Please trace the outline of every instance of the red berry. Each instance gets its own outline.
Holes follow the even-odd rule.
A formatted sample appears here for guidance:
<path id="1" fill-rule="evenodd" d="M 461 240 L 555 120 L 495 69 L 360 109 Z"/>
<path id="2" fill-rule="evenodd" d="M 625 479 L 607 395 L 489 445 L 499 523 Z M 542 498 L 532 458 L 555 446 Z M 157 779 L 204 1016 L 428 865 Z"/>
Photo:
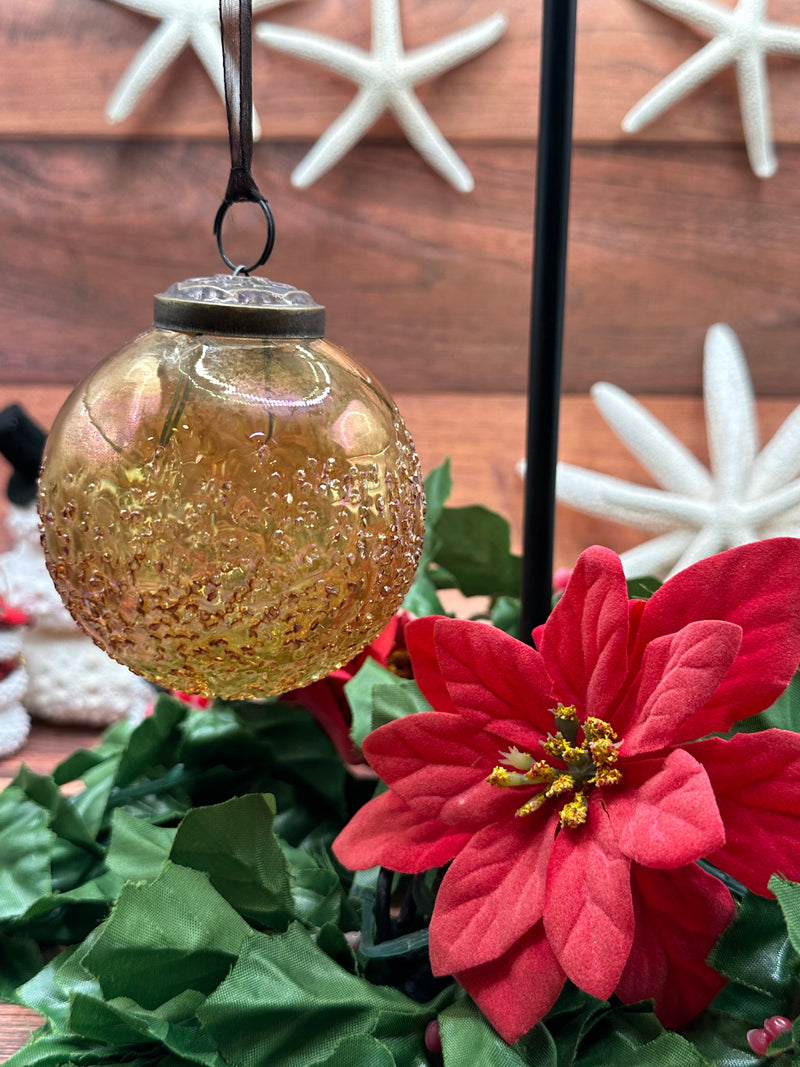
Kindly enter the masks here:
<path id="1" fill-rule="evenodd" d="M 781 1033 L 792 1029 L 792 1021 L 788 1018 L 780 1015 L 776 1015 L 764 1020 L 764 1028 L 769 1036 L 773 1038 Z"/>
<path id="2" fill-rule="evenodd" d="M 438 1019 L 433 1019 L 426 1027 L 424 1038 L 425 1049 L 430 1052 L 438 1053 L 442 1053 L 442 1044 L 439 1024 Z"/>
<path id="3" fill-rule="evenodd" d="M 760 1029 L 751 1029 L 747 1031 L 747 1041 L 753 1051 L 759 1055 L 763 1056 L 766 1052 L 772 1036 L 767 1033 L 766 1029 L 762 1028 Z"/>

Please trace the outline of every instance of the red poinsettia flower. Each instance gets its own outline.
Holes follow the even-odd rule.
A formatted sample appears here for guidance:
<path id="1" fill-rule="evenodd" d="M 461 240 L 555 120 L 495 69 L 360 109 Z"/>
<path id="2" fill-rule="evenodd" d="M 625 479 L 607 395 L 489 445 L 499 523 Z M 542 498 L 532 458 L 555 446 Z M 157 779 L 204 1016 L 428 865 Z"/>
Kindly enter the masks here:
<path id="1" fill-rule="evenodd" d="M 350 662 L 317 682 L 284 695 L 283 700 L 298 704 L 311 713 L 336 747 L 338 753 L 346 763 L 355 764 L 364 763 L 364 757 L 350 737 L 352 718 L 350 708 L 345 695 L 344 686 L 359 670 L 367 658 L 371 658 L 401 676 L 410 676 L 410 667 L 404 634 L 411 617 L 408 613 L 401 611 L 394 616 L 380 635 Z"/>
<path id="2" fill-rule="evenodd" d="M 365 755 L 390 789 L 360 810 L 334 843 L 339 860 L 356 870 L 379 864 L 411 874 L 448 863 L 429 928 L 433 973 L 455 975 L 505 1039 L 512 1042 L 546 1014 L 567 979 L 603 1000 L 614 993 L 627 1003 L 651 997 L 665 1026 L 681 1026 L 708 1004 L 723 982 L 705 963 L 708 952 L 733 915 L 734 905 L 724 885 L 694 861 L 704 858 L 764 896 L 772 872 L 800 879 L 800 735 L 775 729 L 725 740 L 709 736 L 771 705 L 790 681 L 800 658 L 800 540 L 776 539 L 731 550 L 677 574 L 648 601 L 629 601 L 620 560 L 610 551 L 594 547 L 581 556 L 563 596 L 534 636 L 537 650 L 483 624 L 432 617 L 413 622 L 406 632 L 416 680 L 434 710 L 386 724 L 366 738 Z"/>

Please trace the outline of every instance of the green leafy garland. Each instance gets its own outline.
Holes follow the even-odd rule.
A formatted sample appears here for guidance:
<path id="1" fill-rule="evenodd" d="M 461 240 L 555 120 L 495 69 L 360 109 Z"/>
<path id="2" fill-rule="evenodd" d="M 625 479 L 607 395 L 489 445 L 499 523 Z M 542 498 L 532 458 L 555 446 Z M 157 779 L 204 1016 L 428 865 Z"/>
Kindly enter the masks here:
<path id="1" fill-rule="evenodd" d="M 549 1016 L 512 1047 L 501 1040 L 456 982 L 432 980 L 427 966 L 426 927 L 437 885 L 437 871 L 423 879 L 394 876 L 391 895 L 413 902 L 411 924 L 394 920 L 390 938 L 376 937 L 375 902 L 382 890 L 377 869 L 354 876 L 336 863 L 329 849 L 334 836 L 376 789 L 376 781 L 349 775 L 328 739 L 307 712 L 279 701 L 220 703 L 202 712 L 164 695 L 144 723 L 112 726 L 96 749 L 76 751 L 47 777 L 23 767 L 0 797 L 0 998 L 38 1010 L 46 1023 L 9 1062 L 9 1067 L 105 1064 L 224 1067 L 462 1067 L 470 1062 L 500 1067 L 749 1067 L 776 1058 L 793 1062 L 800 1036 L 800 886 L 773 877 L 774 901 L 733 888 L 741 901 L 736 919 L 715 947 L 709 962 L 730 981 L 710 1008 L 683 1034 L 664 1030 L 647 1003 L 625 1006 L 596 1000 L 568 984 Z M 407 604 L 417 613 L 443 612 L 437 591 L 446 587 L 489 598 L 485 615 L 512 633 L 518 625 L 519 559 L 511 554 L 508 524 L 483 508 L 446 508 L 451 482 L 446 464 L 428 477 L 429 531 L 422 567 Z M 381 722 L 428 707 L 416 685 L 369 660 L 346 687 L 356 744 Z M 796 679 L 775 706 L 740 729 L 800 729 L 800 680 Z M 746 1032 L 779 1013 L 795 1020 L 793 1028 L 773 1040 L 763 1058 L 749 1047 Z M 424 1033 L 437 1019 L 443 1053 L 428 1051 Z M 650 595 L 650 582 L 635 595 Z"/>

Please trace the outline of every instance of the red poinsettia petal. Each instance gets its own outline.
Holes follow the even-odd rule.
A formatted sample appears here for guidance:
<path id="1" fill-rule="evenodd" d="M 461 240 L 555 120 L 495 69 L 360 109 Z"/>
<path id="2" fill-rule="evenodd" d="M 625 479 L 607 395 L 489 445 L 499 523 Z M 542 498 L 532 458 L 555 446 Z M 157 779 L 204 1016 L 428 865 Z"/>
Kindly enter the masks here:
<path id="1" fill-rule="evenodd" d="M 453 703 L 442 675 L 437 656 L 434 640 L 434 629 L 437 623 L 446 617 L 440 616 L 425 616 L 412 621 L 405 627 L 405 636 L 406 644 L 412 663 L 414 679 L 426 699 L 434 709 L 440 712 L 457 713 L 458 710 Z"/>
<path id="2" fill-rule="evenodd" d="M 676 749 L 665 758 L 625 762 L 621 787 L 604 791 L 603 801 L 620 850 L 633 861 L 647 867 L 674 868 L 696 860 L 721 847 L 725 841 L 725 832 L 709 778 L 702 765 L 684 750 Z"/>
<path id="3" fill-rule="evenodd" d="M 733 662 L 740 648 L 742 633 L 740 626 L 722 621 L 705 620 L 687 624 L 679 632 L 651 640 L 644 652 L 640 669 L 623 702 L 610 719 L 623 740 L 622 755 L 629 756 L 658 751 L 669 745 L 698 738 L 695 716 L 716 690 Z"/>
<path id="4" fill-rule="evenodd" d="M 385 666 L 389 656 L 395 647 L 402 632 L 405 613 L 394 614 L 384 629 L 366 648 L 364 652 L 379 663 Z"/>
<path id="5" fill-rule="evenodd" d="M 538 923 L 503 956 L 493 961 L 456 974 L 455 978 L 476 1002 L 484 1014 L 503 1039 L 510 1044 L 514 1042 L 542 1019 L 553 1006 L 563 987 L 565 976 L 545 936 L 542 924 Z"/>
<path id="6" fill-rule="evenodd" d="M 555 838 L 557 815 L 552 811 L 541 810 L 528 816 L 489 826 L 476 834 L 455 859 L 445 875 L 438 893 L 430 929 L 430 957 L 434 973 L 447 975 L 500 957 L 541 918 L 544 902 L 546 869 Z"/>
<path id="7" fill-rule="evenodd" d="M 625 966 L 633 936 L 634 917 L 630 886 L 630 861 L 617 847 L 609 821 L 599 802 L 590 800 L 587 823 L 575 829 L 562 829 L 556 839 L 548 866 L 544 924 L 551 946 L 568 977 L 583 990 L 601 999 L 606 999 L 613 991 Z"/>
<path id="8" fill-rule="evenodd" d="M 667 581 L 645 605 L 633 659 L 640 657 L 649 640 L 681 629 L 686 623 L 702 619 L 723 619 L 741 626 L 744 634 L 739 655 L 701 714 L 695 717 L 696 736 L 727 730 L 737 720 L 756 713 L 771 705 L 790 681 L 800 661 L 800 551 L 800 538 L 774 538 L 735 548 L 696 563 Z"/>
<path id="9" fill-rule="evenodd" d="M 510 738 L 513 734 L 512 725 L 529 741 L 531 725 L 542 738 L 553 726 L 552 708 L 555 702 L 552 694 L 551 683 L 538 652 L 495 627 L 473 621 L 449 619 L 438 619 L 435 624 L 433 633 L 438 663 L 450 697 L 464 719 L 484 723 L 490 720 L 504 720 L 503 733 Z"/>
<path id="10" fill-rule="evenodd" d="M 657 1016 L 665 1026 L 675 1028 L 685 1025 L 710 1003 L 724 983 L 724 979 L 710 968 L 705 961 L 715 942 L 733 917 L 735 906 L 729 893 L 722 884 L 694 863 L 671 871 L 659 871 L 633 866 L 631 872 L 636 925 L 634 938 L 627 964 L 616 990 L 617 994 L 626 1004 L 653 997 Z"/>
<path id="11" fill-rule="evenodd" d="M 452 859 L 470 839 L 471 834 L 455 831 L 450 827 L 435 820 L 423 818 L 389 791 L 363 805 L 334 841 L 332 847 L 340 862 L 352 870 L 360 870 L 381 865 L 403 873 L 419 873 L 441 865 Z"/>
<path id="12" fill-rule="evenodd" d="M 426 818 L 440 819 L 464 829 L 477 830 L 496 820 L 509 817 L 536 791 L 536 786 L 529 789 L 501 789 L 489 785 L 486 780 L 501 759 L 502 741 L 458 715 L 435 712 L 425 712 L 388 723 L 369 735 L 364 741 L 364 752 L 371 766 L 396 794 Z"/>
<path id="13" fill-rule="evenodd" d="M 628 619 L 628 599 L 626 583 L 619 557 L 610 550 L 596 546 L 583 552 L 577 562 L 563 595 L 556 604 L 539 637 L 538 647 L 558 698 L 565 705 L 576 705 L 582 719 L 586 714 L 604 718 L 627 673 Z"/>
<path id="14" fill-rule="evenodd" d="M 753 892 L 768 896 L 767 882 L 773 873 L 779 873 L 794 881 L 800 880 L 800 735 L 787 731 L 771 729 L 753 734 L 739 734 L 728 740 L 713 738 L 690 745 L 687 751 L 703 764 L 709 776 L 726 830 L 726 842 L 720 850 L 706 856 L 709 860 L 742 882 Z"/>

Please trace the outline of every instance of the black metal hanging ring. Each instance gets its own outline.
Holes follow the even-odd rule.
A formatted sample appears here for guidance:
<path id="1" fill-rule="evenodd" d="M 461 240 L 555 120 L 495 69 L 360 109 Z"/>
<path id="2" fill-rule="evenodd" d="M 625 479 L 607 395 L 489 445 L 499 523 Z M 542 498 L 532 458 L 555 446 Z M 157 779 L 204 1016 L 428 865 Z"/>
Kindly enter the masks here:
<path id="1" fill-rule="evenodd" d="M 272 252 L 275 241 L 275 224 L 272 212 L 266 199 L 262 197 L 252 201 L 260 206 L 266 220 L 267 232 L 266 242 L 259 258 L 252 264 L 248 266 L 234 264 L 224 251 L 222 239 L 222 226 L 227 213 L 234 202 L 226 199 L 222 203 L 215 218 L 213 231 L 216 237 L 219 252 L 223 260 L 230 269 L 238 273 L 248 274 L 266 262 Z"/>

